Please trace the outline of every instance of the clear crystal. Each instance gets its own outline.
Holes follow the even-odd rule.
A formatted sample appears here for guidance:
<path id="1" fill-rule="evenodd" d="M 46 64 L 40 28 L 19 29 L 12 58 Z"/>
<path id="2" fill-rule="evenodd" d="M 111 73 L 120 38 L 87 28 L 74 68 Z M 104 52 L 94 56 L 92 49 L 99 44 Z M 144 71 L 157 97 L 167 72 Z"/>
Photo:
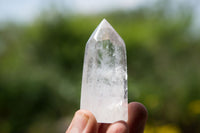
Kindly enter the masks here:
<path id="1" fill-rule="evenodd" d="M 82 79 L 81 102 L 81 109 L 85 109 L 90 111 L 94 114 L 96 118 L 99 123 L 112 123 L 121 120 L 127 121 L 128 117 L 128 112 L 127 89 L 127 72 L 126 51 L 125 44 L 123 40 L 109 23 L 104 19 L 102 21 L 93 33 L 88 41 L 86 45 L 84 61 L 83 74 Z"/>

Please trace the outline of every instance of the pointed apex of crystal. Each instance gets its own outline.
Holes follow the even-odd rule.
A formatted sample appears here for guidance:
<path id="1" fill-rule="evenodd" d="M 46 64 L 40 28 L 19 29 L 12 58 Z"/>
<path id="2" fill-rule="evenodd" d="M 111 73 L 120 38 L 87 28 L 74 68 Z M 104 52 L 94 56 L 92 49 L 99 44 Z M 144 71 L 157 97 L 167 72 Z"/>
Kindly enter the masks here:
<path id="1" fill-rule="evenodd" d="M 88 41 L 90 41 L 92 39 L 96 40 L 94 41 L 110 40 L 110 41 L 115 43 L 116 44 L 124 44 L 124 42 L 122 38 L 120 36 L 111 25 L 108 21 L 104 18 L 95 30 Z"/>
<path id="2" fill-rule="evenodd" d="M 105 27 L 109 28 L 107 27 L 113 28 L 107 20 L 104 18 L 101 22 L 98 27 L 101 28 L 107 28 Z M 114 30 L 115 29 L 113 29 L 113 30 Z"/>

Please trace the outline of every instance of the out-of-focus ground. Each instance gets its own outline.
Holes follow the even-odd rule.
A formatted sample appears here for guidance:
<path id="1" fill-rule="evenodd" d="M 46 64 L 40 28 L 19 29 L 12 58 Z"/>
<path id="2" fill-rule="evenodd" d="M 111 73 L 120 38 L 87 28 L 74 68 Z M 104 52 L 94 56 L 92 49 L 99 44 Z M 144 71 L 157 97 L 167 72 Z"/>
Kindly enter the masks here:
<path id="1" fill-rule="evenodd" d="M 77 14 L 66 12 L 65 7 L 61 10 L 56 7 L 52 6 L 45 10 L 28 22 L 23 23 L 18 21 L 8 20 L 0 22 L 0 133 L 63 133 L 66 129 L 75 111 L 79 109 L 82 72 L 84 52 L 85 45 L 90 35 L 104 17 L 108 20 L 125 41 L 127 49 L 128 67 L 128 90 L 129 102 L 136 101 L 143 103 L 147 107 L 149 114 L 149 118 L 144 133 L 200 133 L 200 34 L 195 12 L 195 4 L 182 3 L 178 5 L 175 2 L 162 0 L 153 4 L 140 6 L 133 9 L 112 11 L 95 14 Z"/>

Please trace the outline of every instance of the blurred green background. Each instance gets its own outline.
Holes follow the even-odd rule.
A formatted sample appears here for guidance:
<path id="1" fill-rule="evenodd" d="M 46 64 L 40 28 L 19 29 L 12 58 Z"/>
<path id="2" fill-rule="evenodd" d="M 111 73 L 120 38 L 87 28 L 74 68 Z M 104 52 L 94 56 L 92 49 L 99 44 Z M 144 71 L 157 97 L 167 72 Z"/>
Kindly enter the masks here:
<path id="1" fill-rule="evenodd" d="M 7 19 L 0 22 L 0 133 L 64 133 L 73 116 L 74 112 L 79 109 L 82 72 L 84 52 L 85 45 L 90 36 L 93 31 L 104 17 L 108 20 L 125 41 L 127 49 L 129 102 L 136 101 L 143 103 L 148 109 L 149 116 L 146 128 L 144 133 L 200 133 L 200 31 L 195 14 L 198 14 L 196 5 L 194 1 L 179 3 L 169 0 L 159 0 L 161 1 L 144 4 L 125 10 L 119 9 L 111 10 L 93 14 L 75 13 L 63 6 L 56 6 L 52 3 L 32 19 L 27 22 L 16 21 L 11 19 Z"/>

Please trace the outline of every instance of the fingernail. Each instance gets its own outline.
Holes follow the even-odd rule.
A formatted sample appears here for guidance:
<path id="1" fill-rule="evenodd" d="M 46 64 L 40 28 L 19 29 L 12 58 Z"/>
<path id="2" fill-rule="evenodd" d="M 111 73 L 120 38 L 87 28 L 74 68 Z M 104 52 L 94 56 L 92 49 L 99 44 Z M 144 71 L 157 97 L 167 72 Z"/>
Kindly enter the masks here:
<path id="1" fill-rule="evenodd" d="M 74 117 L 72 121 L 72 123 L 70 133 L 82 133 L 86 126 L 88 122 L 89 118 L 90 117 L 82 112 L 77 112 Z"/>

